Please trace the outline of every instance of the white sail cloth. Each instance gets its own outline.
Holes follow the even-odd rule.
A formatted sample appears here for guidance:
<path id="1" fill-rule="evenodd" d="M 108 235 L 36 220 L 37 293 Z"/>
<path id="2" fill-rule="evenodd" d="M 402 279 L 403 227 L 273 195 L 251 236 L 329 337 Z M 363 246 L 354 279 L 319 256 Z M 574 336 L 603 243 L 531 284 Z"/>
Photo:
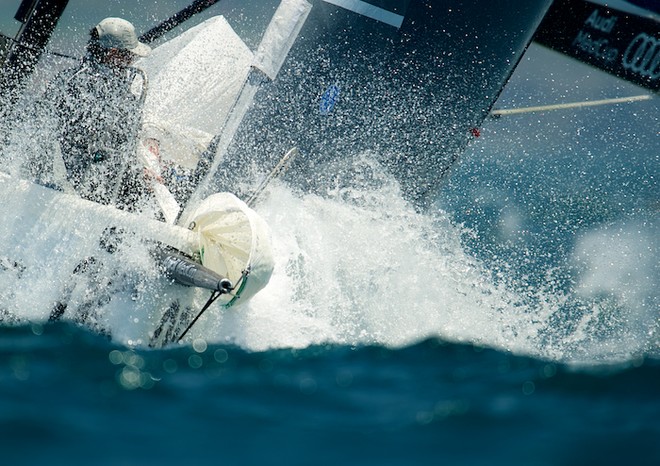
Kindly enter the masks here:
<path id="1" fill-rule="evenodd" d="M 274 263 L 270 243 L 270 231 L 264 220 L 260 217 L 242 201 L 230 193 L 220 193 L 210 196 L 200 203 L 192 215 L 193 221 L 190 227 L 197 235 L 198 245 L 196 249 L 200 252 L 203 265 L 219 274 L 228 278 L 236 288 L 233 294 L 221 296 L 220 300 L 226 307 L 247 301 L 264 287 L 270 279 L 274 267 Z"/>
<path id="2" fill-rule="evenodd" d="M 142 140 L 151 138 L 160 142 L 161 158 L 171 160 L 185 167 L 193 168 L 201 152 L 207 147 L 213 136 L 221 132 L 231 109 L 248 77 L 253 60 L 253 54 L 222 16 L 218 16 L 209 19 L 154 49 L 151 55 L 139 61 L 137 65 L 145 71 L 149 80 L 147 95 L 144 107 Z"/>

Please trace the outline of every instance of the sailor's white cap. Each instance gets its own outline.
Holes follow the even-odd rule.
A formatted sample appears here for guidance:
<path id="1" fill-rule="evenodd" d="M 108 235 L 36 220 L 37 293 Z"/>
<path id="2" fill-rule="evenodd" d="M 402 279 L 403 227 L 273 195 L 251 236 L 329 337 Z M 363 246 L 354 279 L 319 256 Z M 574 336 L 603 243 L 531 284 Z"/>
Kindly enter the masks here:
<path id="1" fill-rule="evenodd" d="M 103 20 L 95 27 L 98 34 L 100 45 L 106 48 L 114 48 L 127 50 L 139 56 L 145 57 L 151 52 L 151 48 L 147 45 L 138 41 L 134 26 L 128 21 L 121 18 L 110 17 Z"/>

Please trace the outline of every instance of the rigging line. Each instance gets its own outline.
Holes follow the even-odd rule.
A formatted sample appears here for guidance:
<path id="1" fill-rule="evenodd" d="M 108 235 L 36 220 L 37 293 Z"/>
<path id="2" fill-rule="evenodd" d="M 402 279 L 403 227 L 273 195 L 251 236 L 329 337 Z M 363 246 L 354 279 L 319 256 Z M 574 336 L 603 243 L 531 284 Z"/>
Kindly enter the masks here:
<path id="1" fill-rule="evenodd" d="M 535 112 L 587 107 L 641 101 L 652 99 L 654 96 L 646 94 L 636 96 L 589 101 L 577 102 L 530 107 L 510 109 L 493 110 L 489 116 L 492 118 L 497 118 L 501 116 L 530 113 Z"/>
<path id="2" fill-rule="evenodd" d="M 79 58 L 57 52 L 45 48 L 40 51 L 45 53 L 63 58 L 66 58 L 78 61 Z M 24 44 L 9 36 L 3 36 L 10 41 L 15 45 L 34 51 L 39 51 L 37 48 L 27 44 Z"/>
<path id="3" fill-rule="evenodd" d="M 188 332 L 201 316 L 215 301 L 217 298 L 223 294 L 221 291 L 214 291 L 209 299 L 197 315 L 189 324 L 186 328 L 177 339 L 177 343 L 181 341 Z"/>
<path id="4" fill-rule="evenodd" d="M 180 342 L 197 321 L 202 315 L 222 294 L 226 294 L 228 290 L 220 290 L 216 291 L 213 291 L 210 297 L 204 306 L 177 339 L 177 342 Z M 245 284 L 245 281 L 250 272 L 249 266 L 242 274 L 236 285 L 228 291 L 232 291 L 238 288 L 238 290 L 231 300 L 226 306 L 229 307 L 240 295 Z"/>
<path id="5" fill-rule="evenodd" d="M 272 179 L 287 171 L 293 159 L 299 154 L 299 150 L 295 146 L 288 151 L 283 156 L 272 170 L 266 177 L 246 202 L 247 206 L 252 208 L 256 200 L 265 189 Z"/>

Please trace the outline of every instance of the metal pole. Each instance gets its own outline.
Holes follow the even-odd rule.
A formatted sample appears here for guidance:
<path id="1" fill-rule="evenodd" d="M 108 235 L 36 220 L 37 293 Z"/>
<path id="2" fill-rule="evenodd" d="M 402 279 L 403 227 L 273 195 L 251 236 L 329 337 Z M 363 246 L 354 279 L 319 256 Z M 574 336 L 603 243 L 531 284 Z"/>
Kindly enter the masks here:
<path id="1" fill-rule="evenodd" d="M 0 76 L 0 94 L 13 103 L 17 97 L 26 79 L 33 71 L 51 35 L 69 0 L 40 0 L 36 1 L 24 0 L 16 14 L 18 20 L 25 20 L 10 49 L 2 68 L 2 72 Z"/>
<path id="2" fill-rule="evenodd" d="M 192 4 L 175 14 L 140 36 L 139 40 L 142 42 L 149 43 L 157 39 L 172 29 L 181 24 L 193 16 L 207 9 L 220 1 L 221 0 L 195 0 Z"/>

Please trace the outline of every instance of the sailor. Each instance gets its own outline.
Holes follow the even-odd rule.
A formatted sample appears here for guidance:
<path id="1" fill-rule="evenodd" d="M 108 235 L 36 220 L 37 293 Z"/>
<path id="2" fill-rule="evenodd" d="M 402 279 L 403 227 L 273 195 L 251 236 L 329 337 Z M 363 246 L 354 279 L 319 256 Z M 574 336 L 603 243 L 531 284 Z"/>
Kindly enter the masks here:
<path id="1" fill-rule="evenodd" d="M 86 55 L 77 69 L 61 74 L 49 88 L 49 99 L 53 106 L 58 128 L 57 135 L 68 180 L 79 195 L 83 198 L 129 210 L 134 210 L 140 198 L 146 192 L 144 166 L 136 160 L 136 147 L 147 83 L 145 73 L 132 65 L 137 58 L 147 56 L 151 50 L 147 45 L 139 42 L 133 25 L 124 19 L 111 17 L 103 20 L 91 30 Z"/>

